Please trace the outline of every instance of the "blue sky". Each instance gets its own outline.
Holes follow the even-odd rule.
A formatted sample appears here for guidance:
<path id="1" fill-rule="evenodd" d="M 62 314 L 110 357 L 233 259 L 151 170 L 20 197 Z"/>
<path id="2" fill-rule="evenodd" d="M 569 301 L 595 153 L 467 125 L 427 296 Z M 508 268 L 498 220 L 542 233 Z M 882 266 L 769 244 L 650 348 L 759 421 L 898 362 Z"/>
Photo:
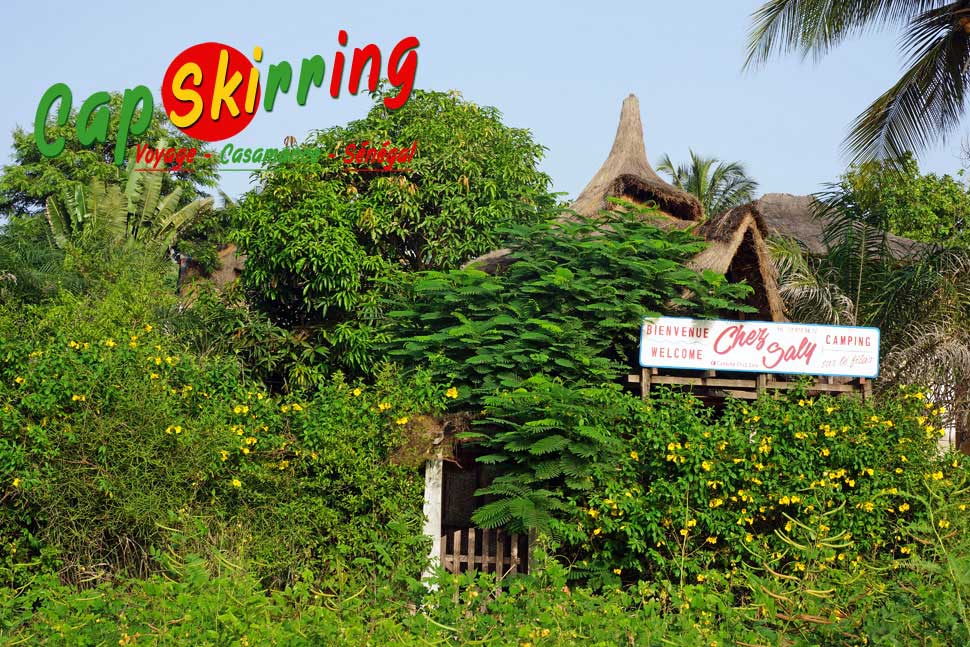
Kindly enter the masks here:
<path id="1" fill-rule="evenodd" d="M 2 7 L 4 55 L 0 61 L 0 75 L 6 86 L 0 108 L 4 163 L 10 157 L 10 133 L 17 124 L 30 128 L 40 95 L 54 82 L 67 82 L 78 104 L 93 91 L 148 85 L 157 96 L 168 63 L 187 46 L 206 41 L 222 41 L 248 54 L 256 44 L 264 47 L 264 64 L 285 60 L 295 63 L 317 53 L 332 61 L 340 28 L 349 31 L 349 48 L 374 41 L 386 57 L 401 38 L 412 34 L 420 39 L 417 87 L 442 90 L 459 89 L 467 100 L 498 107 L 509 125 L 531 129 L 537 141 L 549 149 L 542 166 L 553 178 L 555 188 L 574 198 L 599 167 L 609 150 L 623 97 L 632 92 L 639 96 L 648 154 L 654 165 L 665 152 L 681 161 L 691 148 L 705 155 L 744 162 L 764 192 L 809 193 L 836 178 L 846 165 L 839 148 L 852 119 L 899 76 L 894 33 L 872 34 L 850 41 L 817 64 L 794 57 L 775 60 L 762 70 L 741 72 L 750 17 L 762 0 L 677 2 L 639 1 L 486 2 L 482 3 L 288 0 L 176 3 L 87 1 L 83 3 L 9 0 Z M 259 112 L 245 131 L 230 141 L 239 146 L 280 146 L 288 134 L 302 140 L 311 129 L 328 127 L 363 116 L 370 104 L 366 95 L 354 97 L 344 92 L 339 100 L 311 95 L 305 107 L 297 106 L 292 93 L 280 97 L 272 113 Z M 959 139 L 968 132 L 965 125 L 949 142 L 921 155 L 922 170 L 953 173 L 960 167 Z M 245 173 L 225 173 L 221 187 L 233 196 L 247 190 Z"/>

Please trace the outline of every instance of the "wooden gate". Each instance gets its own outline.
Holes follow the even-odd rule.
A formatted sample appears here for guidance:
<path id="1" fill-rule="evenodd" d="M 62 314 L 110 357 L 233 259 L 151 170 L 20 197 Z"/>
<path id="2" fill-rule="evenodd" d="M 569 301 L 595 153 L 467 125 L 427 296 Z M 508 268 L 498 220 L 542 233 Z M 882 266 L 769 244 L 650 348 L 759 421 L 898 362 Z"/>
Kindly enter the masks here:
<path id="1" fill-rule="evenodd" d="M 459 573 L 471 570 L 496 573 L 502 576 L 512 573 L 526 573 L 528 563 L 528 537 L 524 535 L 509 534 L 500 529 L 460 528 L 441 535 L 441 565 L 450 572 Z"/>

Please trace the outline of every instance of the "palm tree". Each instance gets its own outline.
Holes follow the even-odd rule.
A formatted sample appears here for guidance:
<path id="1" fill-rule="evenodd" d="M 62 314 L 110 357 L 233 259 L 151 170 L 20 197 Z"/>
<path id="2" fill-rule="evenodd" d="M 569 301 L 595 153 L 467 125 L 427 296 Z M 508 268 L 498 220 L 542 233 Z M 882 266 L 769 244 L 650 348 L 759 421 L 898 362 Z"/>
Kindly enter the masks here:
<path id="1" fill-rule="evenodd" d="M 742 163 L 726 163 L 714 158 L 707 158 L 699 156 L 690 150 L 690 164 L 675 165 L 669 156 L 665 154 L 657 169 L 669 175 L 673 185 L 697 197 L 702 204 L 707 215 L 717 215 L 753 199 L 758 186 L 756 182 L 748 176 Z"/>
<path id="2" fill-rule="evenodd" d="M 824 242 L 828 251 L 819 256 L 810 256 L 794 241 L 777 238 L 770 243 L 779 277 L 780 290 L 790 319 L 805 322 L 879 327 L 881 331 L 882 367 L 879 388 L 884 391 L 897 385 L 915 383 L 931 386 L 936 400 L 945 403 L 958 432 L 958 442 L 970 440 L 970 310 L 970 253 L 963 249 L 924 244 L 901 253 L 890 246 L 878 205 L 868 204 L 864 197 L 836 188 L 818 195 L 818 216 L 826 219 Z"/>
<path id="3" fill-rule="evenodd" d="M 943 139 L 957 127 L 963 112 L 970 72 L 970 3 L 966 0 L 840 0 L 769 0 L 754 13 L 745 67 L 764 64 L 772 55 L 796 52 L 818 59 L 849 36 L 889 27 L 901 27 L 900 52 L 909 64 L 901 78 L 857 117 L 844 143 L 845 150 L 858 162 L 879 159 L 893 160 L 907 151 L 921 151 L 934 142 Z"/>

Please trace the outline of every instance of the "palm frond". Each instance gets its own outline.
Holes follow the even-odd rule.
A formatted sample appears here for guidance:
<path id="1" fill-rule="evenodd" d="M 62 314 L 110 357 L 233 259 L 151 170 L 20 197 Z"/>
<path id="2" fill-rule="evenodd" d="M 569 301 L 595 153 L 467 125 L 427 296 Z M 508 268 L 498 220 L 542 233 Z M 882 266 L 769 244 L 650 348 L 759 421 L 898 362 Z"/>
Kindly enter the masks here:
<path id="1" fill-rule="evenodd" d="M 925 12 L 948 4 L 940 0 L 770 0 L 752 14 L 753 25 L 749 33 L 745 68 L 761 66 L 773 55 L 799 53 L 803 57 L 813 56 L 817 60 L 848 37 L 869 30 L 876 30 L 892 25 L 904 23 Z"/>
<path id="2" fill-rule="evenodd" d="M 970 19 L 970 9 L 963 1 L 930 10 L 914 17 L 903 40 L 902 48 L 909 53 L 908 68 L 897 83 L 870 105 L 855 121 L 843 145 L 846 152 L 857 160 L 879 159 L 896 160 L 907 151 L 919 151 L 944 138 L 958 126 L 965 107 L 970 55 L 970 38 L 964 20 Z"/>

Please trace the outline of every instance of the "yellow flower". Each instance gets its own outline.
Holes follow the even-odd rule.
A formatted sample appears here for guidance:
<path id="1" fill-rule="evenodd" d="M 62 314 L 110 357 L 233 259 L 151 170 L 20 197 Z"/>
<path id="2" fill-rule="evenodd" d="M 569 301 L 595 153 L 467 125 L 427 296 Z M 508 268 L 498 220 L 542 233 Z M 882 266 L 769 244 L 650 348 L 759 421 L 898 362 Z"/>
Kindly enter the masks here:
<path id="1" fill-rule="evenodd" d="M 943 519 L 939 520 L 938 525 L 941 529 L 945 529 L 949 527 L 950 526 L 950 522 L 946 519 Z"/>
<path id="2" fill-rule="evenodd" d="M 15 477 L 12 482 L 12 486 L 15 488 L 19 488 L 20 484 L 21 484 L 21 480 L 19 477 Z"/>
<path id="3" fill-rule="evenodd" d="M 289 461 L 287 460 L 281 460 L 278 465 L 279 470 L 285 470 L 289 465 Z"/>
<path id="4" fill-rule="evenodd" d="M 153 359 L 153 360 L 156 365 L 160 365 L 162 364 L 162 360 L 161 357 L 157 356 Z"/>
<path id="5" fill-rule="evenodd" d="M 745 538 L 745 542 L 749 542 L 753 541 L 753 535 L 750 533 L 746 533 Z"/>
<path id="6" fill-rule="evenodd" d="M 228 460 L 228 452 L 224 450 L 221 450 L 220 453 L 221 460 L 224 462 Z"/>
<path id="7" fill-rule="evenodd" d="M 830 452 L 828 448 L 823 448 L 820 453 L 821 453 L 822 456 L 828 457 L 830 454 Z"/>
<path id="8" fill-rule="evenodd" d="M 108 338 L 104 343 L 105 347 L 111 348 L 115 347 L 117 344 L 113 340 L 113 339 Z"/>
<path id="9" fill-rule="evenodd" d="M 281 405 L 280 409 L 282 413 L 288 413 L 291 409 L 290 405 L 284 404 L 282 405 Z"/>
<path id="10" fill-rule="evenodd" d="M 231 479 L 231 485 L 236 488 L 240 488 L 242 484 L 240 480 L 236 478 Z"/>
<path id="11" fill-rule="evenodd" d="M 696 519 L 691 519 L 687 521 L 686 526 L 689 528 L 695 527 L 697 523 Z"/>
<path id="12" fill-rule="evenodd" d="M 457 398 L 459 394 L 457 388 L 453 387 L 451 387 L 445 393 L 446 397 L 453 399 Z"/>
<path id="13" fill-rule="evenodd" d="M 830 406 L 825 409 L 827 414 L 830 414 L 835 411 L 835 407 Z"/>
<path id="14" fill-rule="evenodd" d="M 404 425 L 408 423 L 409 420 L 408 417 L 402 417 L 395 420 L 396 424 L 400 425 Z"/>
<path id="15" fill-rule="evenodd" d="M 716 499 L 712 499 L 709 503 L 709 507 L 712 508 L 716 508 L 722 505 L 723 504 L 723 500 L 719 498 L 714 498 Z"/>
<path id="16" fill-rule="evenodd" d="M 705 541 L 710 544 L 712 544 L 712 545 L 717 543 L 717 537 L 715 536 L 708 536 Z"/>
<path id="17" fill-rule="evenodd" d="M 712 468 L 712 463 L 709 461 L 704 460 L 706 461 L 702 461 L 701 466 L 704 471 L 710 471 Z"/>
<path id="18" fill-rule="evenodd" d="M 72 401 L 86 401 L 86 399 L 85 395 L 80 395 L 74 394 L 76 395 L 72 395 Z"/>
<path id="19" fill-rule="evenodd" d="M 594 528 L 593 535 L 595 536 L 600 535 L 602 531 L 601 528 L 596 528 L 595 530 Z"/>
<path id="20" fill-rule="evenodd" d="M 701 583 L 705 581 L 706 577 L 702 574 L 698 574 L 696 578 L 698 583 Z"/>
<path id="21" fill-rule="evenodd" d="M 157 373 L 152 372 L 151 374 L 150 372 L 150 379 L 154 380 L 155 379 L 159 379 L 159 374 Z"/>
<path id="22" fill-rule="evenodd" d="M 387 410 L 391 408 L 390 404 L 386 402 L 382 402 L 378 405 L 378 409 L 382 412 Z"/>
<path id="23" fill-rule="evenodd" d="M 296 403 L 295 403 L 293 404 L 292 405 L 292 410 L 297 412 L 303 410 L 302 406 Z"/>
<path id="24" fill-rule="evenodd" d="M 153 326 L 150 324 L 146 324 L 144 327 L 145 332 L 150 332 L 153 330 Z"/>
<path id="25" fill-rule="evenodd" d="M 250 451 L 249 447 L 244 447 L 246 446 L 242 447 L 241 448 L 242 453 L 247 455 L 251 452 Z"/>
<path id="26" fill-rule="evenodd" d="M 903 513 L 909 510 L 910 508 L 909 504 L 904 502 L 905 503 L 900 504 L 898 508 L 899 512 Z"/>
<path id="27" fill-rule="evenodd" d="M 233 409 L 233 413 L 238 414 L 243 414 L 248 413 L 249 409 L 247 405 L 236 405 Z"/>
<path id="28" fill-rule="evenodd" d="M 613 571 L 616 575 L 620 575 L 622 571 L 622 569 L 618 568 L 613 569 Z"/>
<path id="29" fill-rule="evenodd" d="M 247 437 L 244 442 L 248 445 L 253 445 L 257 443 L 257 439 L 254 437 Z"/>
<path id="30" fill-rule="evenodd" d="M 14 379 L 15 383 L 19 385 L 23 385 L 26 381 L 24 377 L 20 376 L 19 376 Z"/>
<path id="31" fill-rule="evenodd" d="M 598 511 L 594 509 L 590 509 L 588 512 L 589 516 L 595 519 L 599 514 L 599 511 Z"/>
<path id="32" fill-rule="evenodd" d="M 356 388 L 352 390 L 352 395 L 356 397 L 361 395 L 362 394 L 362 390 L 360 388 Z"/>
<path id="33" fill-rule="evenodd" d="M 683 528 L 679 531 L 682 536 L 687 536 L 688 532 L 688 530 L 684 528 Z"/>
<path id="34" fill-rule="evenodd" d="M 182 428 L 180 426 L 176 426 L 170 425 L 170 426 L 166 428 L 165 433 L 167 434 L 171 434 L 174 432 L 175 434 L 179 434 L 182 432 Z"/>
<path id="35" fill-rule="evenodd" d="M 630 451 L 630 456 L 633 460 L 638 461 L 639 457 L 638 452 L 634 451 Z"/>
<path id="36" fill-rule="evenodd" d="M 909 547 L 905 546 L 904 546 L 900 548 L 900 552 L 903 554 L 908 554 L 911 552 Z"/>

